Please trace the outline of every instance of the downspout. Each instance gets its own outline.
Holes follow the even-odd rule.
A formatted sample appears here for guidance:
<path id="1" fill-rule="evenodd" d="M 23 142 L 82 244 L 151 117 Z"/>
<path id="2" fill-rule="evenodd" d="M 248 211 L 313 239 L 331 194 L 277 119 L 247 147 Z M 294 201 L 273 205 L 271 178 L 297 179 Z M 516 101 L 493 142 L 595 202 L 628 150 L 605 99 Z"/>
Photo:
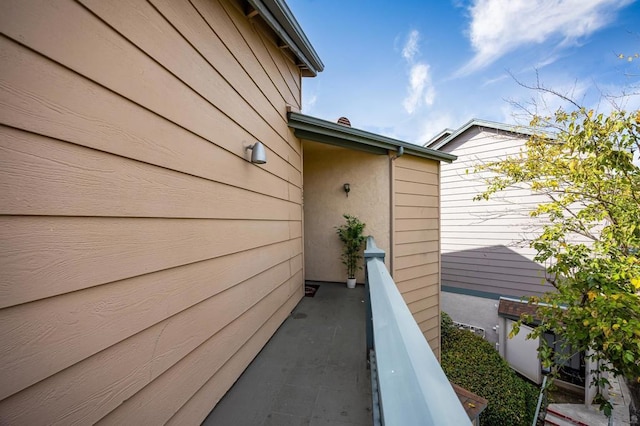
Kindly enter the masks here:
<path id="1" fill-rule="evenodd" d="M 441 184 L 442 176 L 442 163 L 438 161 L 437 163 L 438 177 L 437 197 L 438 211 L 438 278 L 438 286 L 439 284 L 438 293 L 439 321 L 441 324 L 442 300 L 441 296 L 442 278 L 442 254 L 441 219 L 442 214 L 441 197 L 441 192 L 442 188 Z M 438 335 L 438 352 L 436 356 L 439 362 L 441 360 L 442 340 L 441 332 L 439 330 Z"/>
<path id="2" fill-rule="evenodd" d="M 300 155 L 301 157 L 300 162 L 302 170 L 301 177 L 301 184 L 302 186 L 301 190 L 302 198 L 300 207 L 301 211 L 301 228 L 302 226 L 301 233 L 301 247 L 302 259 L 303 289 L 306 282 L 306 271 L 305 242 L 306 244 L 305 235 L 305 223 L 304 200 L 304 175 L 304 145 L 302 140 L 298 140 L 300 141 Z"/>
<path id="3" fill-rule="evenodd" d="M 390 195 L 390 222 L 389 226 L 390 232 L 389 244 L 390 248 L 389 265 L 389 270 L 392 277 L 395 275 L 394 265 L 395 253 L 395 198 L 395 171 L 394 160 L 403 155 L 404 149 L 401 145 L 395 152 L 390 150 L 388 151 L 389 163 L 389 175 L 390 183 L 389 181 Z"/>
<path id="4" fill-rule="evenodd" d="M 389 215 L 390 220 L 389 227 L 390 232 L 389 241 L 390 256 L 388 256 L 389 264 L 389 270 L 392 277 L 394 276 L 394 269 L 393 269 L 395 254 L 394 238 L 395 230 L 394 210 L 395 196 L 395 188 L 394 184 L 395 176 L 394 170 L 393 155 L 394 155 L 392 151 L 388 151 L 389 165 L 389 198 L 390 202 L 389 206 L 390 210 Z"/>

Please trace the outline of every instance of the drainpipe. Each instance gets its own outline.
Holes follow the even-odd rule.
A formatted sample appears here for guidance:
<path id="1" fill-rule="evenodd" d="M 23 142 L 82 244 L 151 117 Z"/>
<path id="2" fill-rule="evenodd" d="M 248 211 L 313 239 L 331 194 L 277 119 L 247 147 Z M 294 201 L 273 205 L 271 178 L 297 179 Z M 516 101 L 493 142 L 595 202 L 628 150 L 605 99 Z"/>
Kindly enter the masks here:
<path id="1" fill-rule="evenodd" d="M 404 148 L 400 146 L 395 150 L 397 151 L 388 150 L 389 166 L 389 172 L 390 204 L 390 239 L 389 237 L 390 245 L 389 268 L 390 276 L 394 277 L 395 272 L 394 268 L 395 248 L 394 242 L 395 240 L 395 173 L 394 160 L 395 160 L 404 154 Z"/>
<path id="2" fill-rule="evenodd" d="M 395 239 L 395 173 L 394 160 L 398 157 L 394 151 L 389 150 L 388 153 L 389 163 L 389 167 L 390 209 L 390 222 L 389 227 L 390 231 L 389 246 L 390 251 L 389 262 L 389 270 L 392 277 L 395 275 L 394 265 L 395 253 L 395 247 L 394 243 Z"/>
<path id="3" fill-rule="evenodd" d="M 537 425 L 543 400 L 544 394 L 546 391 L 546 385 L 548 376 L 545 375 L 542 384 L 538 399 L 538 400 L 535 412 L 532 423 L 532 426 L 536 426 Z"/>

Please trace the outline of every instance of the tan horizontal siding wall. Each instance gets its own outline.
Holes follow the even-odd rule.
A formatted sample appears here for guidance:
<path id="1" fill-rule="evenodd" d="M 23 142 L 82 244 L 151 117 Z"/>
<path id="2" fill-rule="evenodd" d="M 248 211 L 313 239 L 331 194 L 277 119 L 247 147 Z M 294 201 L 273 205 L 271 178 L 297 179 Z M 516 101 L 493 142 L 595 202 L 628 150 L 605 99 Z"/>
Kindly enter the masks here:
<path id="1" fill-rule="evenodd" d="M 439 216 L 439 162 L 408 156 L 404 156 L 394 160 L 393 178 L 394 194 L 393 278 L 438 359 L 440 355 L 439 310 L 440 275 Z"/>
<path id="2" fill-rule="evenodd" d="M 527 241 L 539 232 L 543 222 L 529 216 L 529 211 L 545 200 L 544 196 L 533 194 L 527 189 L 509 189 L 498 194 L 489 201 L 473 201 L 474 197 L 486 188 L 484 181 L 487 172 L 474 172 L 477 165 L 505 158 L 509 155 L 517 155 L 528 137 L 488 129 L 472 128 L 442 149 L 459 157 L 454 163 L 442 165 L 442 285 L 472 292 L 482 292 L 517 297 L 540 294 L 551 289 L 544 284 L 544 268 L 533 261 L 535 250 L 530 248 Z"/>
<path id="3" fill-rule="evenodd" d="M 0 13 L 0 239 L 0 424 L 199 424 L 211 410 L 303 296 L 301 145 L 286 124 L 286 104 L 300 107 L 300 75 L 294 63 L 233 4 L 216 0 L 38 1 L 3 1 Z M 268 163 L 259 167 L 248 162 L 244 147 L 258 140 L 266 144 Z"/>

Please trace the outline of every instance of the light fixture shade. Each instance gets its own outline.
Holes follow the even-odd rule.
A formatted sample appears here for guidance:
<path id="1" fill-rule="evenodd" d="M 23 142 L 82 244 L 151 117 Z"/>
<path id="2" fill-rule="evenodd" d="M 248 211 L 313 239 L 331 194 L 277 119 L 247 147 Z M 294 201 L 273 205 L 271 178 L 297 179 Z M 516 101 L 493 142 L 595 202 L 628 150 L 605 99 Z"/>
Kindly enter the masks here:
<path id="1" fill-rule="evenodd" d="M 250 148 L 252 151 L 251 158 L 251 162 L 257 164 L 264 164 L 267 162 L 266 159 L 266 152 L 264 146 L 261 142 L 257 142 L 252 146 Z"/>

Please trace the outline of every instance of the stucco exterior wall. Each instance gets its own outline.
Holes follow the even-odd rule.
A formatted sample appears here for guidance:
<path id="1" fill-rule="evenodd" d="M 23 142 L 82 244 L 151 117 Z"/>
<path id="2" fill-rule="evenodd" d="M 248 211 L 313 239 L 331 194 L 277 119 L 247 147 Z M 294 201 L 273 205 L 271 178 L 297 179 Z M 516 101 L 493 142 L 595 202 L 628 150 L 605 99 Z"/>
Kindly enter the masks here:
<path id="1" fill-rule="evenodd" d="M 346 270 L 340 259 L 341 245 L 334 228 L 344 223 L 342 215 L 346 213 L 357 217 L 366 224 L 365 234 L 374 236 L 379 247 L 389 253 L 390 218 L 390 204 L 389 157 L 382 155 L 377 155 L 309 141 L 303 141 L 304 157 L 304 229 L 305 251 L 305 279 L 309 280 L 342 282 L 346 281 Z M 357 282 L 364 283 L 364 271 L 358 271 Z M 349 183 L 351 190 L 347 198 L 343 188 L 344 183 Z"/>
<path id="2" fill-rule="evenodd" d="M 302 250 L 302 146 L 287 125 L 286 104 L 300 108 L 301 72 L 281 48 L 231 1 L 205 0 L 182 1 L 164 0 L 111 2 L 96 0 L 44 2 L 24 0 L 3 2 L 0 8 L 0 105 L 0 337 L 0 424 L 199 424 L 267 341 L 303 295 Z M 268 163 L 259 167 L 248 162 L 244 147 L 258 140 L 266 144 Z"/>
<path id="3" fill-rule="evenodd" d="M 443 291 L 441 295 L 441 310 L 446 313 L 455 321 L 477 327 L 484 328 L 485 332 L 485 339 L 495 345 L 499 342 L 499 329 L 493 329 L 500 324 L 500 319 L 498 315 L 498 300 L 448 292 Z"/>

